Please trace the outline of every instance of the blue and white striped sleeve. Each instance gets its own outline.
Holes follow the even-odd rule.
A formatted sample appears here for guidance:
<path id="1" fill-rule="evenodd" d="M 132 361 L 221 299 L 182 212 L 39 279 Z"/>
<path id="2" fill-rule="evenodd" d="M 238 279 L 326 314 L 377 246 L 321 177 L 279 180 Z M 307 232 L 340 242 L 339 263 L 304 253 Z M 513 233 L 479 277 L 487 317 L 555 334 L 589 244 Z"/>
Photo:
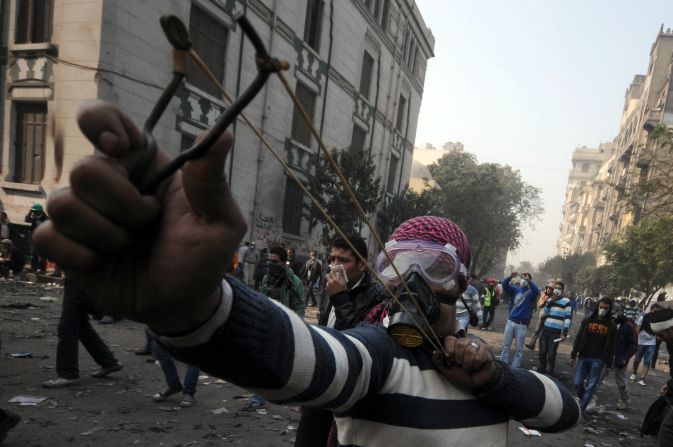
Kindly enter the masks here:
<path id="1" fill-rule="evenodd" d="M 230 290 L 229 296 L 225 293 L 220 306 L 225 318 L 214 316 L 219 322 L 208 327 L 218 326 L 210 335 L 198 337 L 201 344 L 188 343 L 173 338 L 159 337 L 161 341 L 176 358 L 247 389 L 276 403 L 292 403 L 343 411 L 348 409 L 374 389 L 378 389 L 384 382 L 392 364 L 392 342 L 383 329 L 376 327 L 363 327 L 344 333 L 327 328 L 308 325 L 291 310 L 275 301 L 256 293 L 234 279 L 228 277 L 223 287 Z"/>
<path id="2" fill-rule="evenodd" d="M 490 389 L 484 394 L 478 395 L 480 399 L 495 407 L 507 412 L 515 419 L 521 422 L 526 426 L 544 432 L 558 432 L 571 428 L 581 420 L 581 412 L 578 404 L 568 390 L 555 380 L 549 377 L 536 372 L 519 369 L 510 369 L 505 363 L 500 363 L 503 368 L 501 378 L 497 385 Z"/>

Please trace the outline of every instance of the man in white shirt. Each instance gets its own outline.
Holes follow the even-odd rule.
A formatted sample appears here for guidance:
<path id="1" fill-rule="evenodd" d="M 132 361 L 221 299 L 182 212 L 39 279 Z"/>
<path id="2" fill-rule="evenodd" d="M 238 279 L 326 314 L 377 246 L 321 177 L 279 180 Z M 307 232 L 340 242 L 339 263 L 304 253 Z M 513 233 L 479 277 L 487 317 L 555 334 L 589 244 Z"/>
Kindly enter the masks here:
<path id="1" fill-rule="evenodd" d="M 659 310 L 660 306 L 654 303 L 650 307 L 650 312 L 639 316 L 636 322 L 638 334 L 638 345 L 636 355 L 633 362 L 633 372 L 630 378 L 632 380 L 636 380 L 639 378 L 638 384 L 642 386 L 646 386 L 645 379 L 650 369 L 653 355 L 655 351 L 656 343 L 656 336 L 652 330 L 650 323 L 651 316 Z M 643 359 L 643 367 L 642 374 L 638 376 L 638 366 Z"/>

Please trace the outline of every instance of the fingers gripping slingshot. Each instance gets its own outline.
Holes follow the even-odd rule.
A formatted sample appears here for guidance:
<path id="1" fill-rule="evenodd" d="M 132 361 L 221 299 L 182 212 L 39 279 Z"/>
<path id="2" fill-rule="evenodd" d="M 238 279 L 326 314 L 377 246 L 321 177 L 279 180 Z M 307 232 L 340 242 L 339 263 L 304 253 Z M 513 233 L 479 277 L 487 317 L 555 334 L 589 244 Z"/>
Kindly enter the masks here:
<path id="1" fill-rule="evenodd" d="M 146 194 L 154 192 L 159 185 L 183 166 L 187 161 L 203 156 L 263 87 L 271 74 L 288 68 L 288 63 L 274 58 L 269 55 L 259 36 L 245 16 L 238 17 L 236 21 L 255 49 L 258 73 L 250 85 L 224 112 L 204 137 L 193 146 L 182 153 L 153 175 L 148 178 L 147 173 L 151 164 L 157 153 L 157 144 L 152 132 L 184 78 L 186 74 L 188 55 L 200 60 L 192 48 L 186 27 L 178 17 L 172 16 L 161 16 L 160 22 L 165 34 L 174 49 L 173 60 L 173 77 L 161 94 L 145 123 L 143 129 L 146 147 L 141 160 L 131 174 L 131 179 L 139 188 L 141 193 Z"/>

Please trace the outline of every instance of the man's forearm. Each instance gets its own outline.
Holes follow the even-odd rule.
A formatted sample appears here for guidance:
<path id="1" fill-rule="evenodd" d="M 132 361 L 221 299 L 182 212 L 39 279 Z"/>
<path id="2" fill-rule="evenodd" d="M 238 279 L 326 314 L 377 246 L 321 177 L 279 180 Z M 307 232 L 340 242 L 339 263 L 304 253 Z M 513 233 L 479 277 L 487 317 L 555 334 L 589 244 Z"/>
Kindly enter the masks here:
<path id="1" fill-rule="evenodd" d="M 580 419 L 580 412 L 579 407 L 570 393 L 561 385 L 547 376 L 521 369 L 511 369 L 505 363 L 500 363 L 502 369 L 498 383 L 493 386 L 484 393 L 480 394 L 479 398 L 500 409 L 507 412 L 515 419 L 523 422 L 526 426 L 547 432 L 557 432 L 573 427 Z"/>

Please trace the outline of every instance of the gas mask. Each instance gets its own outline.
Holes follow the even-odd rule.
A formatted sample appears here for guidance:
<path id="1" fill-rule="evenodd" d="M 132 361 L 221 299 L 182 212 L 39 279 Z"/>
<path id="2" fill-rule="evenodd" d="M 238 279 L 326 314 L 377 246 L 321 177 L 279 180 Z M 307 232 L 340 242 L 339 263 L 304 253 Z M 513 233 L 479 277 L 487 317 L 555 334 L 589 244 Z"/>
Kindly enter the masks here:
<path id="1" fill-rule="evenodd" d="M 401 346 L 409 348 L 416 348 L 423 344 L 424 337 L 419 327 L 427 334 L 433 333 L 431 327 L 437 320 L 439 316 L 439 301 L 430 287 L 417 272 L 413 272 L 405 278 L 409 291 L 403 286 L 397 287 L 395 294 L 399 303 L 395 302 L 391 310 L 391 315 L 388 330 L 389 335 Z"/>

